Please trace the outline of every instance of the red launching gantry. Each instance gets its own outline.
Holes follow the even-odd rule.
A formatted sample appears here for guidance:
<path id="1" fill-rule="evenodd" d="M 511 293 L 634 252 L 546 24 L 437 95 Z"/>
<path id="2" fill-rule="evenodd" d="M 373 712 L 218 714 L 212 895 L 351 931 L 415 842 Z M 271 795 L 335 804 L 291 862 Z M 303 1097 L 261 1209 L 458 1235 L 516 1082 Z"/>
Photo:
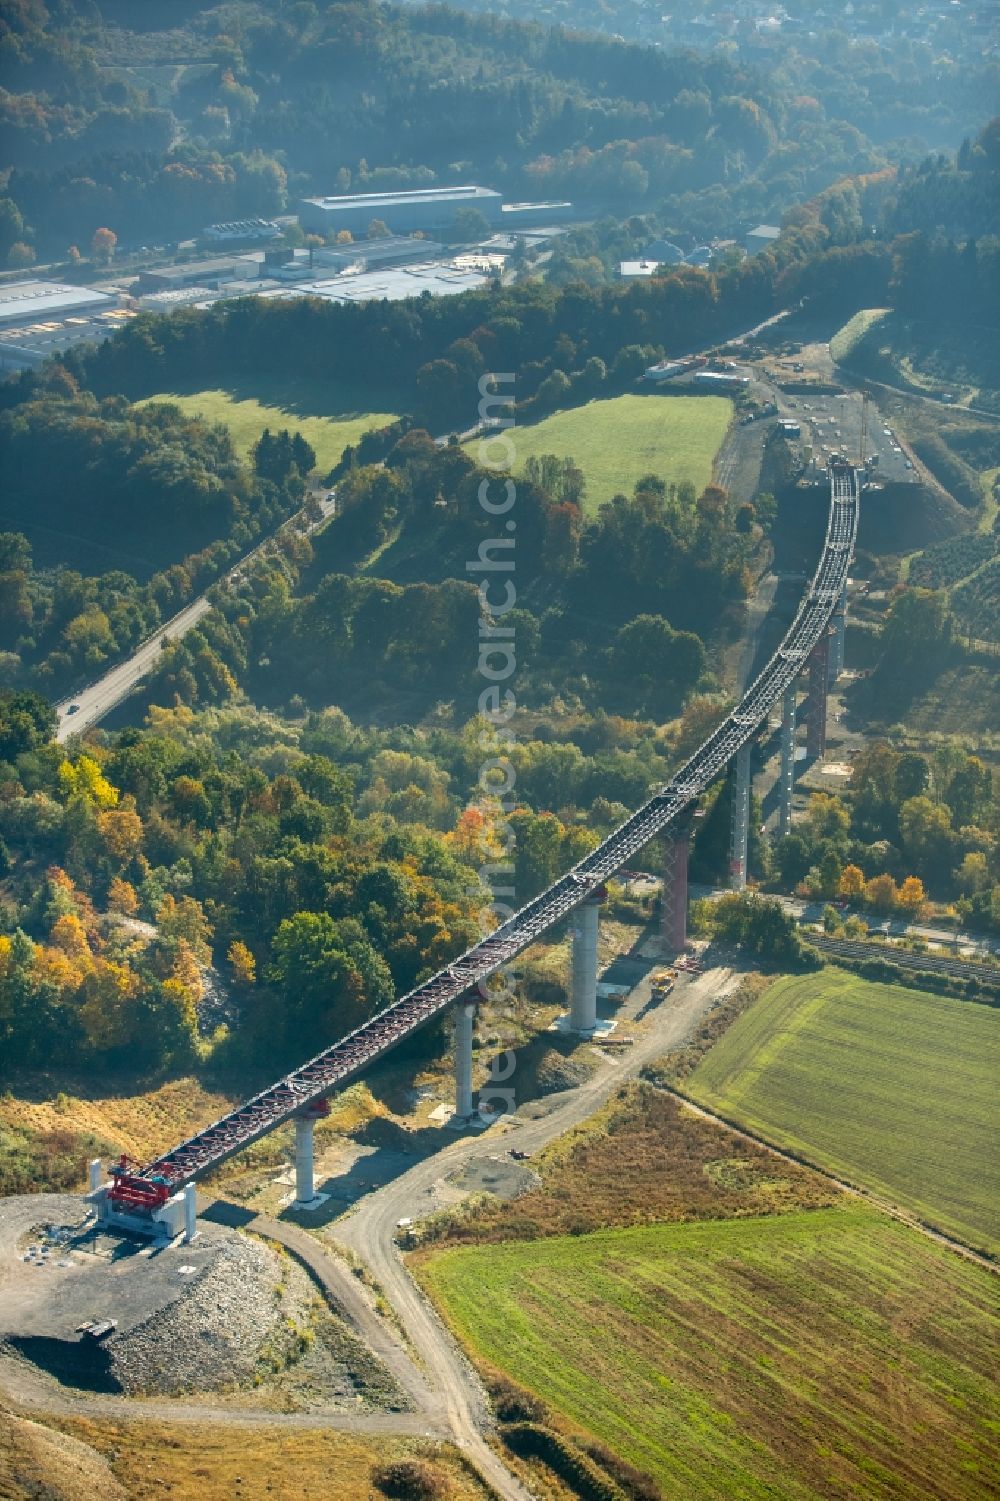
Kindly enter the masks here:
<path id="1" fill-rule="evenodd" d="M 146 1212 L 150 1213 L 162 1207 L 170 1197 L 173 1189 L 169 1180 L 123 1154 L 117 1163 L 109 1167 L 113 1183 L 108 1196 L 114 1209 L 125 1213 Z"/>

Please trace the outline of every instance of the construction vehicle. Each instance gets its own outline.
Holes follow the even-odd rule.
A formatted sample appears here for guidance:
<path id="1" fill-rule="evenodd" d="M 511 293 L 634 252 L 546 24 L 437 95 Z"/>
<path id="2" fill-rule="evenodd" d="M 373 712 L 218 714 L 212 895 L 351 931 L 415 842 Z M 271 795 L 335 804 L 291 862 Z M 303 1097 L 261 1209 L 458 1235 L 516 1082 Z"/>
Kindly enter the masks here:
<path id="1" fill-rule="evenodd" d="M 651 983 L 651 993 L 654 998 L 661 999 L 670 994 L 676 981 L 677 973 L 673 968 L 654 972 Z"/>

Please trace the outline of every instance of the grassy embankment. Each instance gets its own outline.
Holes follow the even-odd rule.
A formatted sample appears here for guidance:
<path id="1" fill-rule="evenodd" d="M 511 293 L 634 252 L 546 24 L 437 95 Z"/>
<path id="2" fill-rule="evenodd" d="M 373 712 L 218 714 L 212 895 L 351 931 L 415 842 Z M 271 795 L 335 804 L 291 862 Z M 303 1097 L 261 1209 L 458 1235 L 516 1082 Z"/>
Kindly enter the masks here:
<path id="1" fill-rule="evenodd" d="M 871 982 L 830 967 L 820 974 L 780 979 L 727 1031 L 685 1083 L 692 1097 L 829 1169 L 879 1193 L 974 1245 L 1000 1250 L 996 1212 L 1000 1187 L 994 1097 L 1000 1017 L 986 1006 Z"/>
<path id="2" fill-rule="evenodd" d="M 102 1421 L 71 1418 L 51 1427 L 8 1416 L 0 1408 L 0 1497 L 45 1497 L 47 1501 L 78 1501 L 83 1496 L 104 1496 L 109 1501 L 148 1501 L 168 1495 L 176 1501 L 276 1501 L 311 1501 L 320 1496 L 341 1501 L 370 1501 L 385 1494 L 373 1486 L 372 1473 L 384 1463 L 412 1456 L 426 1457 L 450 1501 L 485 1501 L 486 1493 L 450 1447 L 430 1442 L 325 1431 L 321 1427 L 290 1430 L 267 1425 Z"/>
<path id="3" fill-rule="evenodd" d="M 841 328 L 830 339 L 830 353 L 834 361 L 839 364 L 849 364 L 852 354 L 862 339 L 866 337 L 870 331 L 884 320 L 891 310 L 886 308 L 861 309 Z"/>
<path id="4" fill-rule="evenodd" d="M 208 423 L 228 426 L 239 455 L 247 457 L 264 428 L 298 430 L 316 451 L 318 472 L 325 473 L 338 462 L 346 446 L 357 443 L 363 433 L 392 421 L 402 408 L 387 410 L 375 409 L 379 404 L 396 407 L 383 391 L 377 404 L 371 396 L 337 383 L 324 384 L 303 378 L 256 377 L 252 380 L 235 380 L 222 389 L 203 389 L 193 384 L 145 398 L 145 402 L 174 402 L 187 416 L 200 416 Z"/>
<path id="5" fill-rule="evenodd" d="M 85 1184 L 87 1162 L 97 1154 L 107 1159 L 123 1153 L 145 1162 L 217 1119 L 250 1091 L 251 1083 L 231 1085 L 224 1093 L 192 1076 L 144 1085 L 141 1080 L 106 1078 L 96 1083 L 77 1078 L 36 1076 L 0 1093 L 0 1197 L 15 1193 L 74 1190 Z M 271 1179 L 277 1166 L 288 1158 L 291 1148 L 291 1127 L 281 1128 L 234 1158 L 209 1180 L 209 1187 L 242 1198 Z M 317 1131 L 317 1153 L 340 1136 L 355 1131 L 385 1111 L 361 1082 L 337 1095 L 331 1114 Z"/>
<path id="6" fill-rule="evenodd" d="M 948 396 L 953 410 L 985 405 L 992 410 L 1000 383 L 1000 371 L 992 331 L 972 322 L 963 324 L 909 318 L 890 308 L 862 309 L 831 337 L 830 352 L 836 362 L 848 369 L 917 395 Z"/>
<path id="7" fill-rule="evenodd" d="M 713 396 L 677 396 L 628 394 L 557 412 L 537 423 L 515 427 L 509 435 L 517 452 L 516 470 L 530 457 L 572 457 L 586 478 L 585 510 L 590 514 L 615 494 L 631 495 L 638 480 L 652 473 L 669 484 L 690 481 L 699 492 L 711 481 L 713 460 L 723 440 L 734 409 L 728 398 Z M 474 458 L 479 453 L 479 439 L 465 445 Z"/>
<path id="8" fill-rule="evenodd" d="M 743 1501 L 766 1496 L 804 1501 L 835 1496 L 977 1498 L 985 1494 L 991 1462 L 991 1277 L 934 1243 L 865 1207 L 851 1206 L 749 1220 L 658 1226 L 444 1251 L 426 1258 L 422 1277 L 473 1353 L 509 1374 L 580 1427 L 661 1481 L 665 1495 Z"/>
<path id="9" fill-rule="evenodd" d="M 698 1117 L 672 1097 L 644 1081 L 636 1081 L 621 1089 L 606 1107 L 532 1158 L 531 1166 L 540 1176 L 540 1185 L 510 1201 L 492 1200 L 439 1215 L 423 1232 L 426 1238 L 478 1243 L 587 1233 L 595 1230 L 676 1221 L 740 1218 L 826 1207 L 839 1200 L 841 1191 L 810 1169 L 782 1161 L 765 1149 L 737 1138 L 713 1122 Z"/>

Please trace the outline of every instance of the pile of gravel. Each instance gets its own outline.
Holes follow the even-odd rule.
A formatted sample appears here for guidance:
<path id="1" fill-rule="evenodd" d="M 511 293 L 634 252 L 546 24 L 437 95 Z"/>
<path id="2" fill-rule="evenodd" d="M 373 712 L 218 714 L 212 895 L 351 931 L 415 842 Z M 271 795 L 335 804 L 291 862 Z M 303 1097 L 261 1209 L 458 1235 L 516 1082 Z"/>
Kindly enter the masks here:
<path id="1" fill-rule="evenodd" d="M 106 1345 L 112 1371 L 124 1391 L 131 1395 L 151 1394 L 174 1395 L 191 1391 L 207 1391 L 239 1383 L 253 1375 L 263 1348 L 278 1334 L 291 1310 L 277 1292 L 284 1279 L 281 1259 L 265 1245 L 240 1236 L 224 1242 L 211 1262 L 185 1286 L 176 1300 L 140 1323 L 112 1337 Z"/>

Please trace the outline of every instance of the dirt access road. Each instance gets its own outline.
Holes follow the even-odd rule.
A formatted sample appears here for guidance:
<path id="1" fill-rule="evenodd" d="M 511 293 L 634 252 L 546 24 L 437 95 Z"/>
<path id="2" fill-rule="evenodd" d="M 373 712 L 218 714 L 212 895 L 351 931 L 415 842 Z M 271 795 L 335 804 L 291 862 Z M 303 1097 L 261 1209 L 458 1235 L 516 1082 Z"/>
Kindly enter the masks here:
<path id="1" fill-rule="evenodd" d="M 698 977 L 680 981 L 672 995 L 649 1013 L 646 1025 L 626 1054 L 604 1055 L 598 1072 L 575 1089 L 525 1104 L 521 1113 L 505 1118 L 482 1137 L 463 1137 L 368 1197 L 336 1229 L 336 1238 L 369 1265 L 415 1348 L 444 1407 L 452 1438 L 505 1501 L 528 1501 L 528 1492 L 507 1470 L 483 1436 L 490 1420 L 485 1395 L 467 1359 L 408 1273 L 395 1242 L 399 1219 L 424 1215 L 435 1182 L 475 1159 L 487 1157 L 502 1147 L 534 1152 L 596 1112 L 625 1080 L 633 1077 L 649 1062 L 682 1043 L 716 1001 L 738 985 L 740 974 L 730 969 L 713 969 Z M 649 1003 L 649 978 L 634 989 L 624 1010 L 633 1016 Z"/>

